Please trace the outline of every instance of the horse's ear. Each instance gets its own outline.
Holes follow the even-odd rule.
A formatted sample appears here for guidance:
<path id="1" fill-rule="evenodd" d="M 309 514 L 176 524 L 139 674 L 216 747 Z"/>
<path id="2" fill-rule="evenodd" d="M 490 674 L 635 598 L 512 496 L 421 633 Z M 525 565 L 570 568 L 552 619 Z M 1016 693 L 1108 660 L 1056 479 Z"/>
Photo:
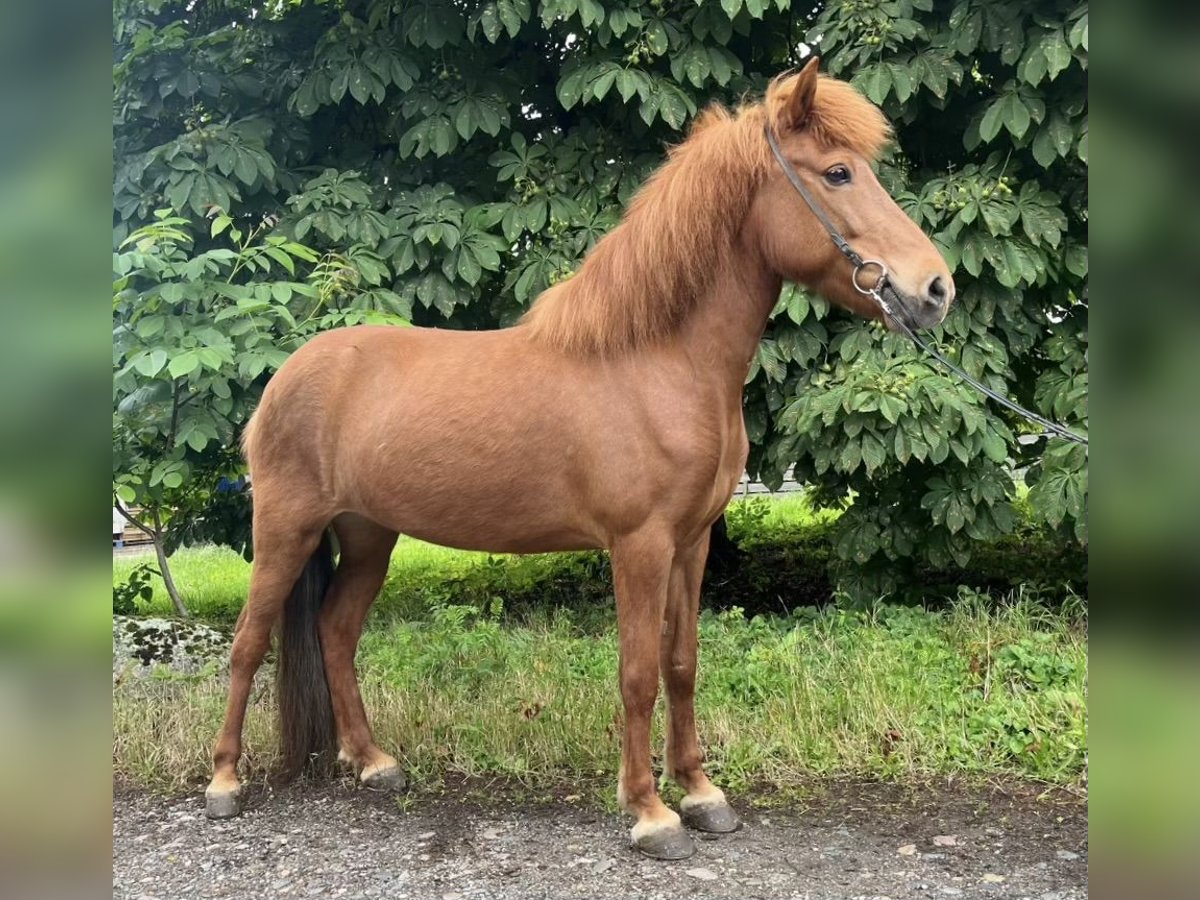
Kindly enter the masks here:
<path id="1" fill-rule="evenodd" d="M 819 57 L 813 56 L 792 80 L 792 89 L 782 100 L 782 105 L 778 113 L 777 127 L 783 130 L 799 130 L 804 124 L 812 110 L 818 79 Z"/>

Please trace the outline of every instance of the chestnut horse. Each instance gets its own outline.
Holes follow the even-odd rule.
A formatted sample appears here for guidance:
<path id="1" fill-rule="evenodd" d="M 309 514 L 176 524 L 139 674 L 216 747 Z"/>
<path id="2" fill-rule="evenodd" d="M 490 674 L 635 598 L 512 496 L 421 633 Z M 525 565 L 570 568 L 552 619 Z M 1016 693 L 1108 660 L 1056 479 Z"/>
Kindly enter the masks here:
<path id="1" fill-rule="evenodd" d="M 764 132 L 769 124 L 792 166 L 859 253 L 884 263 L 917 328 L 941 322 L 954 295 L 950 273 L 935 247 L 883 190 L 869 165 L 890 137 L 884 116 L 848 84 L 818 74 L 814 59 L 801 72 L 776 78 L 762 101 L 733 111 L 710 107 L 632 202 L 622 222 L 591 250 L 574 276 L 544 292 L 519 324 L 503 330 L 473 332 L 359 326 L 321 334 L 295 353 L 271 381 L 245 434 L 245 452 L 254 480 L 254 564 L 248 600 L 233 642 L 229 699 L 206 798 L 210 817 L 238 813 L 241 731 L 251 682 L 281 618 L 280 702 L 283 755 L 295 768 L 313 753 L 334 750 L 372 788 L 402 787 L 401 767 L 372 740 L 353 662 L 360 634 L 400 533 L 453 548 L 518 553 L 602 548 L 610 551 L 617 607 L 624 728 L 617 793 L 620 806 L 634 817 L 632 844 L 651 857 L 682 858 L 694 849 L 683 824 L 709 832 L 734 831 L 739 818 L 703 771 L 694 715 L 698 601 L 710 527 L 726 507 L 744 469 L 748 447 L 742 412 L 743 381 L 784 279 L 790 279 L 865 317 L 882 316 L 871 300 L 853 288 L 851 267 L 772 157 Z M 651 766 L 650 731 L 661 676 L 669 704 L 665 770 L 686 792 L 679 816 L 659 799 Z M 333 572 L 329 528 L 341 552 Z"/>

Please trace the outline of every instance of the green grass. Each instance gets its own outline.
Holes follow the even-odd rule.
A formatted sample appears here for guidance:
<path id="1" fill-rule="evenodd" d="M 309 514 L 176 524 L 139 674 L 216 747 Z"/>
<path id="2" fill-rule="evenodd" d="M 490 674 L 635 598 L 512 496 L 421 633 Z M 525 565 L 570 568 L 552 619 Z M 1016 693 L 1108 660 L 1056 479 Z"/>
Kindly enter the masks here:
<path id="1" fill-rule="evenodd" d="M 951 603 L 932 595 L 933 607 L 887 606 L 852 611 L 830 603 L 822 535 L 836 514 L 812 509 L 804 498 L 734 504 L 728 530 L 749 552 L 742 576 L 710 585 L 706 603 L 739 607 L 703 613 L 697 710 L 711 774 L 729 788 L 765 785 L 785 791 L 818 774 L 906 779 L 949 775 L 1014 776 L 1068 784 L 1082 779 L 1086 764 L 1087 645 L 1085 605 L 1068 592 L 1043 603 L 1036 589 L 1017 591 L 1003 600 L 962 587 Z M 380 744 L 399 755 L 420 784 L 432 784 L 448 774 L 512 777 L 533 785 L 615 778 L 621 726 L 613 604 L 605 557 L 597 553 L 510 557 L 453 551 L 402 538 L 360 647 L 359 664 L 363 692 Z M 114 772 L 137 783 L 160 788 L 191 786 L 207 775 L 209 747 L 223 713 L 225 684 L 212 676 L 123 681 L 113 689 Z M 228 550 L 197 548 L 176 553 L 172 566 L 192 611 L 203 620 L 231 624 L 245 599 L 250 566 Z M 264 671 L 247 719 L 247 772 L 259 778 L 274 764 L 273 694 Z M 167 615 L 169 605 L 160 587 L 142 611 Z M 114 583 L 121 582 L 142 558 L 114 561 Z M 784 612 L 748 616 L 741 607 Z M 1000 552 L 1001 562 L 1027 554 Z"/>
<path id="2" fill-rule="evenodd" d="M 1086 751 L 1086 636 L 1077 614 L 1021 601 L 999 607 L 966 593 L 951 609 L 935 612 L 892 606 L 871 611 L 803 610 L 787 617 L 744 617 L 739 610 L 703 614 L 697 708 L 712 775 L 735 790 L 761 782 L 783 790 L 817 773 L 912 779 L 944 775 L 1017 776 L 1067 784 L 1082 777 Z M 566 610 L 530 626 L 505 625 L 469 606 L 438 607 L 426 622 L 382 621 L 364 635 L 358 660 L 364 695 L 380 744 L 399 753 L 419 782 L 435 781 L 448 773 L 504 776 L 535 784 L 616 774 L 620 728 L 614 634 L 581 629 Z M 209 744 L 220 722 L 225 686 L 216 678 L 182 678 L 123 683 L 114 689 L 114 771 L 139 783 L 160 787 L 192 785 L 207 773 Z M 250 772 L 262 775 L 273 762 L 272 695 L 265 679 L 252 704 L 246 730 Z"/>

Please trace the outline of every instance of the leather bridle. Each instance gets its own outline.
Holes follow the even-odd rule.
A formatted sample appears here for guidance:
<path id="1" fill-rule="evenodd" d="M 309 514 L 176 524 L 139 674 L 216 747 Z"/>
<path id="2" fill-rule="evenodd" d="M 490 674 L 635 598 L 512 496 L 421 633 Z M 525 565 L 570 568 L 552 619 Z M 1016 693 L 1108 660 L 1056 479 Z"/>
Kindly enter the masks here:
<path id="1" fill-rule="evenodd" d="M 883 313 L 911 340 L 944 367 L 990 398 L 1027 419 L 1045 428 L 1047 432 L 1087 447 L 1088 438 L 1025 408 L 991 389 L 964 371 L 921 338 L 911 325 L 916 321 L 901 294 L 890 284 L 886 265 L 878 260 L 865 258 L 852 247 L 805 185 L 795 169 L 785 156 L 772 127 L 768 123 L 765 127 L 766 139 L 776 160 L 787 179 L 822 225 L 839 251 L 850 261 L 854 268 L 851 280 L 856 291 L 872 298 Z M 865 287 L 861 276 L 873 268 L 879 269 L 879 276 Z"/>

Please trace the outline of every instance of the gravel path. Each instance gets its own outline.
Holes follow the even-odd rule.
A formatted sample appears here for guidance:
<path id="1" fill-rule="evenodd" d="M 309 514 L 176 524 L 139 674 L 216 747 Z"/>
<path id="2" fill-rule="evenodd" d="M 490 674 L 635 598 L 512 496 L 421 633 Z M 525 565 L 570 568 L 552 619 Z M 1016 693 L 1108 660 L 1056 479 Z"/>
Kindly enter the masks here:
<path id="1" fill-rule="evenodd" d="M 804 808 L 746 810 L 746 827 L 734 835 L 699 841 L 696 856 L 679 864 L 644 860 L 626 846 L 627 824 L 615 817 L 568 802 L 530 805 L 495 797 L 481 806 L 478 791 L 452 790 L 438 799 L 405 802 L 340 783 L 325 787 L 256 791 L 240 820 L 207 822 L 199 796 L 167 799 L 116 789 L 113 812 L 113 895 L 118 899 L 319 897 L 454 900 L 508 900 L 512 898 L 805 898 L 1036 898 L 1040 900 L 1081 900 L 1087 896 L 1087 805 L 1071 796 L 1040 797 L 1027 788 L 982 793 L 923 789 L 914 793 L 895 786 L 834 784 L 818 787 Z"/>

